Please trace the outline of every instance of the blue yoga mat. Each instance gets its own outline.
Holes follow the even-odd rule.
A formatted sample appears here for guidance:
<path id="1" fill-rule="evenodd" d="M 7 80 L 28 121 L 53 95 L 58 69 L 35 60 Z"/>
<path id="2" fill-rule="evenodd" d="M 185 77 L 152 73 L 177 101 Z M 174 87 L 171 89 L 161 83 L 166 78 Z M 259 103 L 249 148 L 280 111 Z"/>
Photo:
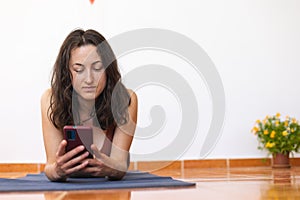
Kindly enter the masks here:
<path id="1" fill-rule="evenodd" d="M 14 179 L 0 178 L 0 192 L 41 191 L 55 191 L 78 190 L 93 190 L 108 189 L 131 188 L 168 187 L 181 187 L 194 186 L 195 183 L 186 182 L 174 179 L 170 177 L 166 177 L 154 175 L 150 173 L 137 171 L 131 171 L 126 174 L 122 180 L 116 181 L 110 181 L 104 178 L 69 178 L 67 182 L 52 182 L 48 180 L 44 173 L 36 174 L 29 174 L 25 177 Z"/>

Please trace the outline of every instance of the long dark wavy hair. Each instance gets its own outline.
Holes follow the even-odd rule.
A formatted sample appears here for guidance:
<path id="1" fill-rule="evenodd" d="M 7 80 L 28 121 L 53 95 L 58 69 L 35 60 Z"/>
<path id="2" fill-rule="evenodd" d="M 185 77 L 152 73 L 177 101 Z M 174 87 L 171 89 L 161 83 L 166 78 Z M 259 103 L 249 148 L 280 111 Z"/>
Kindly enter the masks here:
<path id="1" fill-rule="evenodd" d="M 127 90 L 121 82 L 121 77 L 116 58 L 110 46 L 105 38 L 101 34 L 94 30 L 90 29 L 85 31 L 81 29 L 76 29 L 69 34 L 64 41 L 61 47 L 52 72 L 51 85 L 52 92 L 50 100 L 50 106 L 48 110 L 48 116 L 55 127 L 62 130 L 65 125 L 73 125 L 77 123 L 74 117 L 79 116 L 78 111 L 74 116 L 74 102 L 72 102 L 72 94 L 74 96 L 75 91 L 73 91 L 71 73 L 69 67 L 70 56 L 73 49 L 86 45 L 93 45 L 97 47 L 97 52 L 99 55 L 105 68 L 106 77 L 107 77 L 106 85 L 103 91 L 95 100 L 95 110 L 97 118 L 93 121 L 98 120 L 100 127 L 104 130 L 113 129 L 118 124 L 125 124 L 128 120 L 128 106 L 130 103 L 130 97 Z"/>

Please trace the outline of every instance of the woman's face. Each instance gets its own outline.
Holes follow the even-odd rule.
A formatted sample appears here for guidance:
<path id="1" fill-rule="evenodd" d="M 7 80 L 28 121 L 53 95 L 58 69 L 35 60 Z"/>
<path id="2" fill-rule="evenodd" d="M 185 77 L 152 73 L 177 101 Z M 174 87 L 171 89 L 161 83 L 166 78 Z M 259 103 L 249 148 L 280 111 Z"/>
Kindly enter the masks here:
<path id="1" fill-rule="evenodd" d="M 96 46 L 92 45 L 86 45 L 74 49 L 71 51 L 71 55 L 69 63 L 69 67 L 72 77 L 72 85 L 74 89 L 78 94 L 82 98 L 86 100 L 93 100 L 99 96 L 102 92 L 105 87 L 106 83 L 106 75 L 104 67 L 101 59 L 96 50 Z"/>

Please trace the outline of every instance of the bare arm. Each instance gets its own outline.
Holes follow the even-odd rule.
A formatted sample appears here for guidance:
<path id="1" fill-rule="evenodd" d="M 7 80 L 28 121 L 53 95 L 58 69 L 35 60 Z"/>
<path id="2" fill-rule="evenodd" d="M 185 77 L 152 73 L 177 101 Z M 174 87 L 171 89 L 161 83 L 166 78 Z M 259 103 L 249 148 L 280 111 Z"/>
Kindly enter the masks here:
<path id="1" fill-rule="evenodd" d="M 114 135 L 111 153 L 110 157 L 115 160 L 119 162 L 119 166 L 117 167 L 117 172 L 111 174 L 107 177 L 114 179 L 118 179 L 123 177 L 128 168 L 127 163 L 130 149 L 134 135 L 136 127 L 137 119 L 137 110 L 138 102 L 136 94 L 132 91 L 128 91 L 131 97 L 131 103 L 128 109 L 129 117 L 127 124 L 121 126 L 116 128 Z M 118 170 L 119 167 L 120 170 Z"/>
<path id="2" fill-rule="evenodd" d="M 80 152 L 83 151 L 84 147 L 80 146 L 65 154 L 65 149 L 67 142 L 63 138 L 62 132 L 55 127 L 50 120 L 47 112 L 50 105 L 50 100 L 51 90 L 47 90 L 41 97 L 41 106 L 42 124 L 42 128 L 44 143 L 46 154 L 47 160 L 45 168 L 45 173 L 49 180 L 54 181 L 65 181 L 68 175 L 83 168 L 87 165 L 87 161 L 82 163 L 80 162 L 87 157 L 87 152 L 79 157 L 71 159 Z M 73 167 L 76 163 L 80 163 L 80 164 Z"/>
<path id="3" fill-rule="evenodd" d="M 85 169 L 85 172 L 92 174 L 95 176 L 106 176 L 112 180 L 121 180 L 126 173 L 128 166 L 128 159 L 130 147 L 132 142 L 136 126 L 137 118 L 137 105 L 138 107 L 137 97 L 135 93 L 131 91 L 129 91 L 131 98 L 131 103 L 128 109 L 129 115 L 129 121 L 125 124 L 116 128 L 114 134 L 110 156 L 108 156 L 101 152 L 97 149 L 96 145 L 91 145 L 95 155 L 95 159 L 89 160 L 89 164 L 90 168 Z"/>

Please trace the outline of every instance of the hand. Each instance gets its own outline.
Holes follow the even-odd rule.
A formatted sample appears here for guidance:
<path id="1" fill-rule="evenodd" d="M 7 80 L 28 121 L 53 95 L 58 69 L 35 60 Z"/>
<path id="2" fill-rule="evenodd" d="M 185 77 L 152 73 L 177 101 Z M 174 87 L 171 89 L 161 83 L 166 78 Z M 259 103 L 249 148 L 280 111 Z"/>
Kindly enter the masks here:
<path id="1" fill-rule="evenodd" d="M 77 155 L 82 152 L 85 148 L 82 145 L 77 147 L 66 153 L 65 150 L 67 144 L 67 140 L 63 140 L 60 144 L 58 148 L 58 150 L 56 154 L 56 161 L 54 164 L 54 171 L 55 171 L 57 175 L 56 179 L 59 180 L 63 180 L 67 178 L 72 173 L 80 171 L 88 165 L 88 161 L 84 159 L 88 158 L 89 153 L 88 152 L 84 152 L 84 153 L 78 156 Z"/>
<path id="2" fill-rule="evenodd" d="M 88 159 L 88 166 L 82 170 L 82 172 L 87 173 L 93 176 L 98 177 L 102 177 L 107 176 L 108 178 L 116 180 L 117 179 L 121 179 L 125 174 L 127 170 L 127 165 L 126 167 L 122 167 L 122 165 L 117 161 L 111 158 L 105 154 L 100 152 L 97 148 L 96 145 L 93 144 L 91 147 L 96 158 L 92 159 Z"/>

